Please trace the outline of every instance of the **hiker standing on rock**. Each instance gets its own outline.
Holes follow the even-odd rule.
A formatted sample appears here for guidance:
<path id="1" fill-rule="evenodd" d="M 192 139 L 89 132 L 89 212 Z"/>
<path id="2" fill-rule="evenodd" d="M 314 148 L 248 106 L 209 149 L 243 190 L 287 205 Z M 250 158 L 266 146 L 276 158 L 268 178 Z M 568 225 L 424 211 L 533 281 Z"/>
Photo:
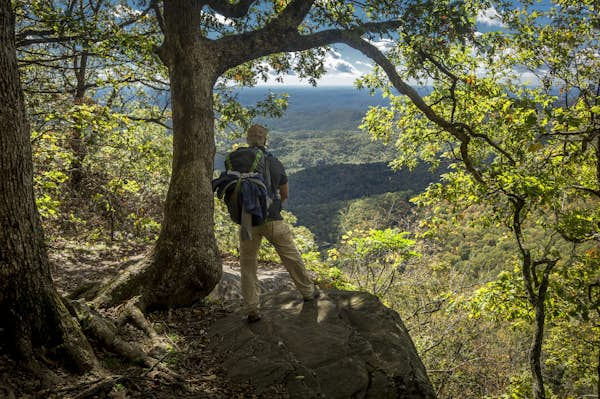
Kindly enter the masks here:
<path id="1" fill-rule="evenodd" d="M 257 275 L 257 256 L 263 236 L 273 245 L 283 264 L 289 273 L 293 281 L 305 300 L 311 300 L 319 295 L 318 289 L 310 279 L 300 254 L 294 243 L 290 227 L 283 219 L 281 215 L 282 204 L 288 197 L 288 182 L 284 167 L 278 159 L 266 151 L 267 129 L 259 125 L 252 125 L 247 132 L 247 142 L 250 147 L 257 149 L 264 154 L 268 171 L 265 175 L 272 180 L 264 182 L 275 190 L 272 202 L 268 208 L 266 222 L 260 225 L 251 227 L 251 235 L 244 237 L 240 228 L 240 243 L 239 247 L 241 271 L 241 285 L 245 311 L 249 322 L 255 322 L 260 320 L 259 307 L 259 289 Z"/>

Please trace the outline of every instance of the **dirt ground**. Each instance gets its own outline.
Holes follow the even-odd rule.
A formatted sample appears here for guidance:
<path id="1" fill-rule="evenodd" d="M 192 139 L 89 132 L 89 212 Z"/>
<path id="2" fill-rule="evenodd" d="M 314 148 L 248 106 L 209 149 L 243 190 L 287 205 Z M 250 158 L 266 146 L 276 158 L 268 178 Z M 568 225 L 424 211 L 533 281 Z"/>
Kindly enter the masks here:
<path id="1" fill-rule="evenodd" d="M 230 312 L 216 304 L 206 301 L 187 308 L 152 313 L 147 316 L 169 349 L 156 356 L 161 363 L 152 368 L 137 366 L 123 361 L 119 356 L 101 349 L 92 342 L 101 363 L 107 372 L 107 376 L 73 375 L 61 369 L 51 360 L 45 361 L 49 371 L 46 381 L 26 373 L 18 368 L 12 360 L 5 356 L 0 356 L 0 399 L 67 398 L 83 399 L 88 398 L 156 398 L 286 398 L 275 386 L 272 392 L 257 395 L 251 385 L 235 385 L 228 381 L 220 359 L 209 350 L 208 330 L 213 322 Z M 53 275 L 59 292 L 65 295 L 84 284 L 110 277 L 122 266 L 141 258 L 148 249 L 145 245 L 103 245 L 83 247 L 72 242 L 58 242 L 49 246 L 49 254 L 54 268 Z M 143 343 L 144 335 L 132 326 L 127 326 L 126 335 L 127 340 Z M 116 316 L 107 312 L 108 317 Z"/>

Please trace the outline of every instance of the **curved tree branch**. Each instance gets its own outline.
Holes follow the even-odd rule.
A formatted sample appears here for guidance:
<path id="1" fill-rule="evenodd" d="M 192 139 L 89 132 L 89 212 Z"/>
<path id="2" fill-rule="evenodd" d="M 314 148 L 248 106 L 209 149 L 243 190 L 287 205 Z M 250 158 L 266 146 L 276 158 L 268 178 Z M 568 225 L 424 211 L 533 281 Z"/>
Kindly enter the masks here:
<path id="1" fill-rule="evenodd" d="M 150 11 L 154 8 L 153 6 L 153 2 L 151 2 L 149 6 L 143 10 L 138 14 L 127 20 L 122 22 L 118 25 L 121 29 L 129 26 L 137 22 L 149 14 Z"/>
<path id="2" fill-rule="evenodd" d="M 468 145 L 472 137 L 467 133 L 464 124 L 455 124 L 445 119 L 434 111 L 412 87 L 403 81 L 392 62 L 375 46 L 360 37 L 366 33 L 383 33 L 401 27 L 403 22 L 399 20 L 391 20 L 363 24 L 350 29 L 334 29 L 326 30 L 307 35 L 302 35 L 291 25 L 270 24 L 262 29 L 248 33 L 224 37 L 216 41 L 219 48 L 218 54 L 222 57 L 222 72 L 236 66 L 255 59 L 275 53 L 301 51 L 337 43 L 344 43 L 358 50 L 378 64 L 385 71 L 394 87 L 402 94 L 406 95 L 428 119 L 444 129 L 461 142 L 461 155 L 466 168 L 478 182 L 483 183 L 481 172 L 474 165 L 468 153 Z M 291 2 L 286 10 L 296 4 L 301 1 Z M 298 16 L 299 11 L 289 12 Z M 494 147 L 506 155 L 499 147 Z"/>
<path id="3" fill-rule="evenodd" d="M 464 128 L 468 132 L 471 137 L 479 138 L 485 141 L 489 145 L 501 154 L 508 160 L 511 165 L 516 165 L 516 163 L 511 155 L 507 151 L 503 149 L 496 143 L 490 139 L 487 135 L 479 133 L 474 132 L 472 128 L 468 125 L 463 123 L 457 123 L 456 126 L 460 126 Z"/>
<path id="4" fill-rule="evenodd" d="M 40 35 L 39 37 L 26 39 L 24 37 L 15 44 L 19 48 L 32 45 L 39 44 L 62 43 L 70 42 L 84 38 L 84 35 L 64 36 L 50 36 L 52 37 L 46 36 Z"/>
<path id="5" fill-rule="evenodd" d="M 343 34 L 343 42 L 361 52 L 378 64 L 386 73 L 392 84 L 400 93 L 407 96 L 424 114 L 428 119 L 450 133 L 461 142 L 468 142 L 469 138 L 465 133 L 458 129 L 451 123 L 436 113 L 422 98 L 416 91 L 401 78 L 393 64 L 377 47 L 356 35 L 349 33 Z"/>
<path id="6" fill-rule="evenodd" d="M 586 192 L 600 198 L 600 190 L 596 190 L 588 187 L 577 185 L 573 185 L 575 186 L 570 186 L 571 188 L 582 191 Z"/>
<path id="7" fill-rule="evenodd" d="M 468 152 L 468 145 L 472 137 L 465 133 L 465 126 L 461 124 L 455 124 L 445 119 L 434 111 L 410 85 L 403 81 L 392 62 L 375 46 L 355 34 L 345 33 L 342 41 L 352 47 L 360 51 L 379 65 L 386 73 L 393 86 L 402 94 L 407 96 L 413 103 L 426 117 L 449 133 L 461 142 L 460 151 L 463 162 L 466 168 L 478 182 L 483 183 L 483 178 L 480 171 L 475 167 Z"/>
<path id="8" fill-rule="evenodd" d="M 259 30 L 220 38 L 215 42 L 219 49 L 218 53 L 222 59 L 223 72 L 238 65 L 266 56 L 277 53 L 303 51 L 313 48 L 325 46 L 336 43 L 342 43 L 344 35 L 351 34 L 359 36 L 365 33 L 382 33 L 401 27 L 403 22 L 396 20 L 389 20 L 380 22 L 366 23 L 347 30 L 339 29 L 329 29 L 306 35 L 301 35 L 296 28 L 281 24 L 272 23 Z"/>

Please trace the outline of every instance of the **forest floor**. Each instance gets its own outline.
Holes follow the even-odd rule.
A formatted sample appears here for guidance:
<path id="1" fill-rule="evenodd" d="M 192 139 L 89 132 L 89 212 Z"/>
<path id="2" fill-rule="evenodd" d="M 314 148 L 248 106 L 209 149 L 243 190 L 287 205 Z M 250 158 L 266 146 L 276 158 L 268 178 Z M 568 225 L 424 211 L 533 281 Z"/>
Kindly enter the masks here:
<path id="1" fill-rule="evenodd" d="M 190 307 L 150 313 L 146 316 L 170 349 L 158 356 L 161 367 L 146 368 L 126 362 L 119 356 L 101 349 L 92 343 L 102 366 L 106 372 L 105 376 L 75 375 L 59 368 L 49 357 L 45 365 L 48 369 L 48 377 L 45 381 L 18 368 L 12 360 L 6 357 L 0 357 L 0 399 L 75 398 L 79 399 L 92 398 L 153 398 L 157 399 L 176 398 L 286 398 L 285 394 L 275 389 L 269 394 L 257 395 L 251 385 L 233 385 L 227 378 L 219 357 L 211 352 L 208 330 L 213 322 L 230 312 L 217 304 L 206 301 Z M 57 288 L 61 294 L 65 295 L 84 284 L 112 276 L 123 265 L 141 258 L 149 250 L 147 246 L 130 244 L 83 246 L 70 242 L 58 242 L 49 247 L 49 254 L 54 268 L 53 274 Z M 133 327 L 126 329 L 126 338 L 143 346 L 144 334 Z M 104 313 L 106 317 L 116 318 L 113 311 Z M 225 262 L 236 262 L 238 259 L 225 259 Z"/>

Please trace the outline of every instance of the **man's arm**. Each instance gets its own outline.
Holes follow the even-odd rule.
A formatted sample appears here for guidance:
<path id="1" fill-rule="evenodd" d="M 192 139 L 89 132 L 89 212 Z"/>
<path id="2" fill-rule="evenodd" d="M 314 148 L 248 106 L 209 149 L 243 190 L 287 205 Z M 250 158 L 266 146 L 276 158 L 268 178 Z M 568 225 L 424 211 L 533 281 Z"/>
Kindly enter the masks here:
<path id="1" fill-rule="evenodd" d="M 288 184 L 286 183 L 280 186 L 279 187 L 279 191 L 282 204 L 288 197 Z"/>

